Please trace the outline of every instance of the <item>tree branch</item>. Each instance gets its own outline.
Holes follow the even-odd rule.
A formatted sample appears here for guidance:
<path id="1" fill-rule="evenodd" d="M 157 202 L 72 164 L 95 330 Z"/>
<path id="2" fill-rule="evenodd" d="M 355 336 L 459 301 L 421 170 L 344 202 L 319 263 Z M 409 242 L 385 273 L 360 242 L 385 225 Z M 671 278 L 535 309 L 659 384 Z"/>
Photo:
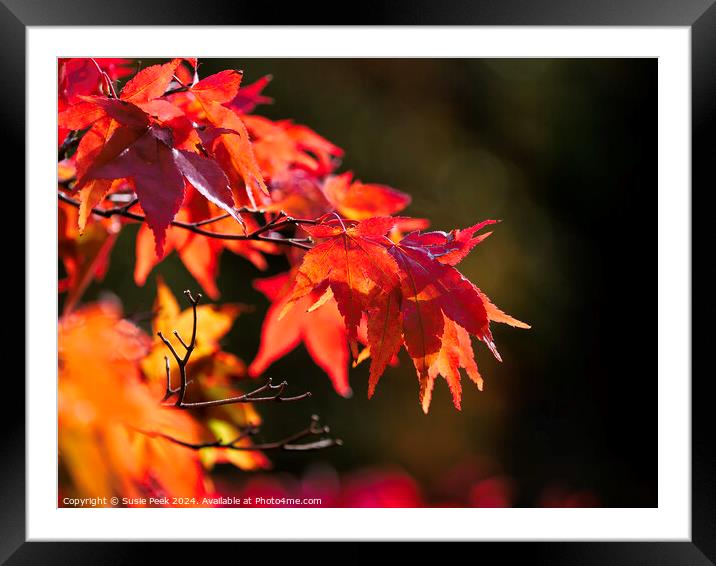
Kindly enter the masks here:
<path id="1" fill-rule="evenodd" d="M 157 333 L 174 358 L 178 366 L 180 375 L 180 383 L 178 388 L 172 388 L 169 357 L 165 356 L 166 383 L 165 394 L 161 402 L 163 406 L 171 406 L 181 409 L 191 409 L 213 407 L 230 404 L 264 402 L 285 402 L 298 401 L 310 397 L 312 393 L 306 392 L 300 395 L 289 397 L 283 396 L 288 384 L 286 380 L 275 386 L 269 378 L 265 384 L 247 393 L 235 397 L 187 403 L 184 399 L 190 382 L 186 369 L 196 345 L 198 323 L 197 306 L 201 298 L 201 294 L 193 294 L 187 289 L 184 293 L 192 307 L 193 319 L 191 339 L 187 343 L 176 330 L 172 332 L 186 351 L 181 356 L 172 343 L 165 337 L 161 331 Z M 248 445 L 236 445 L 242 440 L 259 432 L 259 428 L 251 424 L 242 428 L 238 436 L 226 443 L 221 439 L 212 442 L 194 443 L 181 440 L 160 432 L 152 432 L 134 429 L 150 437 L 160 437 L 181 446 L 195 450 L 207 448 L 218 448 L 241 451 L 263 451 L 270 450 L 303 451 L 317 450 L 342 445 L 342 440 L 326 436 L 330 431 L 329 427 L 319 424 L 319 416 L 313 415 L 308 427 L 277 441 Z M 315 440 L 307 442 L 297 442 L 310 437 L 320 437 Z M 173 403 L 166 403 L 174 394 L 178 399 Z M 271 222 L 281 222 L 275 219 Z"/>
<path id="2" fill-rule="evenodd" d="M 193 402 L 185 401 L 188 386 L 191 382 L 187 374 L 187 367 L 196 344 L 198 318 L 197 313 L 197 306 L 202 296 L 199 292 L 195 295 L 188 290 L 183 292 L 192 306 L 193 319 L 191 340 L 187 343 L 175 329 L 173 333 L 185 350 L 184 355 L 180 355 L 172 343 L 165 337 L 160 330 L 157 334 L 173 356 L 178 367 L 180 376 L 180 383 L 178 388 L 173 388 L 171 382 L 171 374 L 169 362 L 169 358 L 165 356 L 166 377 L 167 375 L 165 394 L 161 401 L 164 406 L 174 406 L 181 409 L 189 409 L 213 407 L 231 404 L 266 402 L 290 402 L 299 401 L 310 397 L 312 393 L 308 392 L 294 396 L 283 396 L 288 384 L 286 380 L 275 386 L 269 378 L 265 384 L 247 393 L 237 396 L 227 398 Z M 166 403 L 169 399 L 176 395 L 176 401 L 172 403 Z"/>
<path id="3" fill-rule="evenodd" d="M 296 451 L 306 451 L 322 449 L 334 446 L 340 446 L 344 443 L 340 439 L 322 436 L 331 432 L 328 426 L 320 425 L 318 415 L 313 415 L 308 427 L 277 441 L 248 445 L 237 445 L 241 440 L 260 433 L 260 428 L 252 424 L 242 428 L 238 436 L 226 443 L 221 440 L 199 443 L 186 442 L 161 432 L 151 432 L 138 429 L 134 429 L 150 437 L 156 437 L 163 438 L 175 444 L 194 450 L 199 450 L 209 448 L 217 448 L 240 451 L 266 451 L 273 450 Z M 308 442 L 296 442 L 309 437 L 321 437 L 316 440 Z"/>
<path id="4" fill-rule="evenodd" d="M 275 236 L 264 234 L 267 232 L 283 228 L 290 225 L 315 224 L 315 220 L 297 219 L 284 215 L 280 223 L 273 220 L 268 224 L 260 227 L 246 234 L 229 234 L 205 230 L 201 226 L 226 218 L 222 215 L 213 218 L 192 223 L 174 220 L 169 225 L 214 239 L 248 241 L 262 241 L 291 246 L 306 250 L 311 249 L 312 240 L 308 238 L 287 238 L 279 236 Z M 128 206 L 116 206 L 111 208 L 104 209 L 96 207 L 92 209 L 92 213 L 103 218 L 110 218 L 114 216 L 118 216 L 145 223 L 146 219 L 144 215 L 136 213 L 130 211 Z M 58 191 L 58 199 L 72 206 L 79 208 L 80 202 Z M 132 202 L 132 206 L 137 203 Z"/>

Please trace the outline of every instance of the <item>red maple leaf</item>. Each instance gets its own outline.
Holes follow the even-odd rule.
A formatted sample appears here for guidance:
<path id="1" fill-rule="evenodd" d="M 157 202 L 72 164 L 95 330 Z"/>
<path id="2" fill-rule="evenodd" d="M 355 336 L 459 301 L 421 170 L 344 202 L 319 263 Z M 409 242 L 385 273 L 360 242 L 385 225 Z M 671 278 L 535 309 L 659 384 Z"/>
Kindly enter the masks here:
<path id="1" fill-rule="evenodd" d="M 296 301 L 296 306 L 282 317 L 281 312 L 285 307 L 293 278 L 290 273 L 283 273 L 272 277 L 256 280 L 253 286 L 261 292 L 272 302 L 263 323 L 260 348 L 256 357 L 249 367 L 249 375 L 255 377 L 262 374 L 275 361 L 294 349 L 302 341 L 312 358 L 328 375 L 336 391 L 343 396 L 350 396 L 351 390 L 348 381 L 348 368 L 349 354 L 346 339 L 345 326 L 334 300 L 327 301 L 318 308 L 310 311 L 309 309 L 320 297 L 314 292 Z"/>
<path id="2" fill-rule="evenodd" d="M 154 233 L 157 255 L 162 256 L 166 230 L 176 215 L 184 199 L 185 180 L 209 200 L 238 219 L 228 181 L 222 169 L 212 160 L 195 153 L 172 148 L 171 131 L 157 125 L 149 125 L 142 129 L 128 126 L 119 127 L 110 138 L 77 184 L 77 188 L 81 189 L 90 181 L 98 179 L 131 179 L 140 203 L 146 215 L 147 224 Z"/>
<path id="3" fill-rule="evenodd" d="M 261 94 L 272 79 L 272 75 L 266 75 L 249 85 L 240 88 L 236 96 L 228 105 L 236 111 L 243 114 L 251 113 L 258 104 L 269 104 L 273 103 L 273 98 Z"/>
<path id="4" fill-rule="evenodd" d="M 306 126 L 295 124 L 289 120 L 275 122 L 267 118 L 255 115 L 245 115 L 243 119 L 254 140 L 254 150 L 262 171 L 267 178 L 276 181 L 284 181 L 294 169 L 304 170 L 317 177 L 321 177 L 334 170 L 344 152 L 339 148 Z"/>
<path id="5" fill-rule="evenodd" d="M 381 293 L 387 293 L 399 284 L 397 264 L 380 240 L 395 222 L 393 218 L 378 218 L 347 226 L 340 220 L 303 228 L 316 239 L 327 239 L 306 253 L 296 276 L 296 283 L 283 311 L 287 312 L 295 302 L 311 293 L 317 292 L 324 301 L 331 296 L 335 297 L 339 310 L 345 321 L 348 338 L 355 356 L 357 352 L 358 329 L 363 315 Z"/>
<path id="6" fill-rule="evenodd" d="M 484 342 L 499 360 L 489 325 L 490 320 L 524 328 L 528 326 L 497 309 L 478 288 L 453 267 L 478 243 L 490 234 L 474 235 L 481 229 L 495 221 L 486 221 L 464 230 L 445 232 L 411 233 L 397 243 L 386 236 L 401 219 L 386 217 L 371 218 L 357 223 L 329 217 L 318 225 L 305 227 L 312 237 L 325 240 L 306 254 L 297 273 L 296 282 L 284 309 L 311 293 L 334 296 L 347 328 L 349 340 L 354 344 L 361 317 L 366 316 L 368 349 L 371 359 L 369 390 L 370 397 L 387 365 L 401 347 L 405 347 L 415 366 L 420 384 L 420 399 L 424 412 L 428 411 L 435 377 L 440 374 L 447 378 L 455 405 L 459 410 L 461 394 L 459 371 L 463 367 L 480 388 L 482 384 L 474 359 L 470 335 Z"/>
<path id="7" fill-rule="evenodd" d="M 354 180 L 351 171 L 335 176 L 328 177 L 324 182 L 322 188 L 325 197 L 342 216 L 355 220 L 362 220 L 373 217 L 388 216 L 398 213 L 407 207 L 411 203 L 410 195 L 384 185 L 372 184 L 364 184 L 358 180 Z"/>

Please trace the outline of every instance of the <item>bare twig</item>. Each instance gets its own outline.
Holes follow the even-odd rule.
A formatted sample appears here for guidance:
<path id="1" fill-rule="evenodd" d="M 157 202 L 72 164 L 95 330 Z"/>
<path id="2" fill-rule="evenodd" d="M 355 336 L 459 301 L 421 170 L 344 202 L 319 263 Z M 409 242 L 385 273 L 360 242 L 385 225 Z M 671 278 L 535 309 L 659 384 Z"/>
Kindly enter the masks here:
<path id="1" fill-rule="evenodd" d="M 283 396 L 288 384 L 285 380 L 275 386 L 270 379 L 263 385 L 245 394 L 227 398 L 186 403 L 185 398 L 190 381 L 187 374 L 187 366 L 196 347 L 197 330 L 198 326 L 197 306 L 201 298 L 201 294 L 194 295 L 188 289 L 184 293 L 192 307 L 193 319 L 191 338 L 187 343 L 176 330 L 172 332 L 185 351 L 182 356 L 161 331 L 157 333 L 174 358 L 179 368 L 180 380 L 179 388 L 172 387 L 170 361 L 165 355 L 166 387 L 165 394 L 161 402 L 164 406 L 171 406 L 181 409 L 191 409 L 213 407 L 231 404 L 265 402 L 285 402 L 298 401 L 310 397 L 312 393 L 306 392 L 300 395 L 289 397 Z M 181 446 L 195 450 L 210 448 L 218 448 L 241 451 L 261 451 L 270 450 L 303 451 L 317 450 L 342 445 L 342 440 L 324 436 L 330 432 L 329 427 L 319 424 L 319 416 L 313 415 L 308 427 L 277 441 L 248 445 L 237 445 L 240 441 L 259 432 L 259 428 L 251 424 L 241 429 L 239 435 L 227 442 L 221 439 L 209 442 L 194 443 L 181 440 L 161 432 L 150 432 L 137 429 L 141 433 L 153 437 L 160 437 Z M 298 442 L 309 437 L 319 437 L 314 440 L 306 442 Z M 174 403 L 166 403 L 175 394 L 177 398 Z"/>
<path id="2" fill-rule="evenodd" d="M 139 432 L 148 436 L 163 438 L 175 444 L 194 450 L 199 450 L 209 448 L 218 448 L 239 451 L 266 451 L 273 450 L 296 451 L 306 451 L 322 449 L 334 446 L 341 446 L 343 443 L 341 439 L 323 436 L 330 432 L 329 426 L 320 425 L 318 415 L 313 415 L 308 427 L 284 438 L 276 441 L 246 445 L 236 445 L 241 441 L 260 432 L 259 426 L 251 425 L 244 427 L 236 437 L 227 442 L 221 440 L 199 443 L 186 442 L 161 432 L 152 432 L 136 429 Z M 310 437 L 321 437 L 316 440 L 307 442 L 297 442 Z"/>
<path id="3" fill-rule="evenodd" d="M 211 218 L 196 222 L 193 224 L 198 227 L 206 225 L 225 219 L 230 217 L 231 215 L 227 213 L 224 213 L 224 214 Z"/>
<path id="4" fill-rule="evenodd" d="M 314 220 L 292 218 L 284 215 L 281 222 L 272 221 L 246 234 L 229 234 L 205 230 L 201 226 L 218 221 L 226 217 L 224 215 L 193 223 L 174 220 L 169 225 L 187 230 L 194 233 L 212 238 L 226 240 L 253 241 L 262 241 L 291 246 L 307 250 L 311 248 L 312 239 L 308 238 L 287 238 L 277 235 L 269 235 L 265 232 L 277 230 L 291 225 L 296 226 L 302 224 L 316 224 Z M 130 206 L 126 205 L 103 209 L 96 207 L 92 209 L 92 213 L 103 218 L 110 218 L 114 216 L 119 216 L 140 222 L 146 222 L 146 216 L 129 211 Z M 58 199 L 72 206 L 79 208 L 80 202 L 58 191 Z M 239 209 L 239 212 L 248 210 Z M 252 209 L 251 212 L 259 212 Z M 131 206 L 137 203 L 132 202 Z"/>
<path id="5" fill-rule="evenodd" d="M 172 332 L 185 351 L 183 355 L 179 354 L 173 344 L 165 337 L 160 330 L 157 334 L 174 358 L 179 370 L 180 383 L 178 388 L 173 388 L 171 382 L 171 374 L 169 362 L 169 358 L 165 356 L 166 377 L 167 375 L 165 394 L 161 402 L 166 405 L 184 409 L 191 409 L 211 407 L 233 404 L 265 402 L 291 402 L 303 400 L 311 396 L 310 391 L 294 396 L 283 396 L 288 384 L 286 380 L 274 386 L 270 377 L 265 384 L 245 394 L 227 398 L 193 402 L 185 401 L 188 386 L 191 382 L 187 374 L 187 366 L 196 347 L 197 327 L 198 321 L 197 306 L 202 296 L 198 292 L 195 296 L 187 289 L 184 293 L 192 307 L 193 317 L 192 333 L 190 341 L 186 342 L 176 330 Z M 176 401 L 172 403 L 166 403 L 173 395 L 177 396 Z"/>
<path id="6" fill-rule="evenodd" d="M 163 96 L 167 96 L 173 94 L 190 90 L 190 86 L 182 85 L 180 86 L 166 91 Z"/>
<path id="7" fill-rule="evenodd" d="M 171 389 L 171 383 L 168 358 L 165 357 L 167 370 L 167 385 L 165 395 L 165 400 L 172 396 L 173 394 L 177 394 L 176 406 L 181 407 L 184 402 L 188 383 L 186 368 L 192 353 L 196 347 L 197 315 L 197 305 L 203 295 L 197 293 L 195 297 L 189 290 L 183 291 L 192 306 L 193 314 L 193 321 L 191 341 L 186 344 L 177 331 L 175 329 L 174 334 L 185 349 L 184 355 L 180 356 L 169 340 L 168 340 L 160 330 L 157 334 L 173 355 L 178 366 L 180 374 L 180 385 L 178 390 Z"/>
<path id="8" fill-rule="evenodd" d="M 163 357 L 165 361 L 166 381 L 166 389 L 165 394 L 161 402 L 167 401 L 172 395 L 176 394 L 180 390 L 171 388 L 171 370 L 168 356 Z"/>

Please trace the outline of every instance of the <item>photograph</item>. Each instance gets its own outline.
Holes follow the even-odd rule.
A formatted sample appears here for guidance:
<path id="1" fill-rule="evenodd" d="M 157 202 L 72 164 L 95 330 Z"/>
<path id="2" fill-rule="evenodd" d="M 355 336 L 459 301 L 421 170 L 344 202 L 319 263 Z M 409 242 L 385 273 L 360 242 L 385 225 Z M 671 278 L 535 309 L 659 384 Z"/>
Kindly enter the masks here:
<path id="1" fill-rule="evenodd" d="M 89 56 L 57 59 L 57 125 L 46 123 L 46 137 L 57 136 L 57 508 L 325 507 L 330 508 L 658 508 L 657 286 L 658 58 L 570 58 L 105 58 Z"/>

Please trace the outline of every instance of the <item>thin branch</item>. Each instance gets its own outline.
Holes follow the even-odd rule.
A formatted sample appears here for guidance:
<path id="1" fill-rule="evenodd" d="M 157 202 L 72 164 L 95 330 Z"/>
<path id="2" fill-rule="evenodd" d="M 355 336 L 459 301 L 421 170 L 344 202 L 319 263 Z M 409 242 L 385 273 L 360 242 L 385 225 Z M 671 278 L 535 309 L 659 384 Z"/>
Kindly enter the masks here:
<path id="1" fill-rule="evenodd" d="M 230 404 L 268 402 L 289 402 L 302 400 L 311 396 L 310 391 L 300 395 L 288 397 L 283 395 L 289 384 L 285 380 L 275 386 L 269 378 L 265 384 L 247 393 L 238 396 L 221 399 L 193 402 L 186 402 L 185 397 L 190 381 L 187 374 L 187 366 L 196 347 L 198 323 L 197 306 L 201 298 L 201 294 L 194 295 L 188 289 L 184 293 L 192 307 L 193 318 L 191 338 L 187 343 L 176 330 L 172 332 L 185 349 L 183 357 L 161 331 L 156 333 L 171 353 L 179 369 L 180 383 L 178 388 L 172 388 L 169 356 L 165 356 L 166 388 L 161 404 L 165 406 L 171 406 L 181 409 L 191 409 L 213 407 Z M 160 437 L 181 446 L 195 450 L 214 448 L 242 451 L 265 451 L 270 450 L 303 451 L 317 450 L 342 445 L 342 440 L 324 436 L 330 432 L 329 427 L 320 424 L 318 416 L 313 415 L 308 427 L 277 441 L 248 445 L 237 445 L 240 441 L 259 432 L 259 428 L 252 424 L 242 428 L 238 436 L 228 442 L 219 439 L 212 442 L 194 443 L 181 440 L 161 432 L 150 432 L 138 429 L 134 430 L 151 437 Z M 311 437 L 318 437 L 313 441 L 298 442 Z M 176 402 L 168 403 L 169 399 L 176 394 Z"/>
<path id="2" fill-rule="evenodd" d="M 209 448 L 217 448 L 240 451 L 265 451 L 274 450 L 297 451 L 306 451 L 322 449 L 333 446 L 340 446 L 344 443 L 340 439 L 322 436 L 330 432 L 329 426 L 320 425 L 318 415 L 313 415 L 308 427 L 277 441 L 248 445 L 237 445 L 241 440 L 259 433 L 259 427 L 252 425 L 243 428 L 238 436 L 229 442 L 219 440 L 201 443 L 194 443 L 181 440 L 160 432 L 150 432 L 138 429 L 134 430 L 151 437 L 159 437 L 181 446 L 194 450 L 199 450 Z M 305 442 L 297 442 L 310 437 L 321 437 L 315 441 Z"/>
<path id="3" fill-rule="evenodd" d="M 187 351 L 189 348 L 189 347 L 184 341 L 181 337 L 177 330 L 174 330 L 173 333 L 178 340 L 179 340 L 182 345 Z"/>
<path id="4" fill-rule="evenodd" d="M 189 344 L 185 343 L 177 331 L 175 329 L 174 334 L 186 350 L 184 356 L 180 356 L 169 340 L 168 340 L 160 330 L 157 334 L 170 351 L 175 359 L 180 373 L 180 385 L 178 390 L 173 390 L 171 386 L 169 372 L 167 375 L 167 384 L 164 401 L 165 401 L 173 394 L 178 394 L 177 400 L 174 404 L 178 407 L 182 407 L 189 382 L 186 371 L 186 367 L 194 350 L 196 345 L 197 323 L 197 306 L 202 296 L 199 292 L 195 296 L 188 290 L 183 292 L 191 304 L 193 311 L 193 320 L 192 335 Z M 168 368 L 168 359 L 165 357 L 166 362 Z"/>
<path id="5" fill-rule="evenodd" d="M 171 385 L 171 370 L 168 356 L 164 356 L 165 363 L 166 379 L 166 389 L 165 394 L 162 400 L 162 402 L 166 401 L 174 394 L 178 393 L 179 389 L 173 389 Z"/>
<path id="6" fill-rule="evenodd" d="M 270 377 L 265 384 L 247 393 L 229 398 L 192 402 L 185 401 L 188 386 L 191 382 L 187 374 L 187 367 L 196 344 L 198 320 L 197 307 L 202 295 L 198 293 L 194 295 L 188 289 L 184 293 L 191 305 L 193 317 L 191 338 L 187 344 L 175 329 L 173 333 L 186 351 L 183 356 L 179 355 L 173 344 L 159 330 L 157 334 L 173 356 L 179 370 L 180 381 L 178 389 L 172 388 L 169 363 L 169 359 L 165 356 L 165 361 L 167 376 L 165 394 L 161 402 L 164 406 L 174 406 L 180 409 L 190 409 L 212 407 L 233 404 L 265 402 L 293 402 L 302 400 L 310 397 L 312 393 L 308 392 L 294 396 L 283 396 L 288 384 L 286 380 L 274 386 Z M 173 395 L 177 396 L 176 401 L 172 403 L 166 403 Z"/>
<path id="7" fill-rule="evenodd" d="M 195 226 L 198 227 L 210 224 L 230 217 L 231 215 L 227 213 L 224 213 L 224 214 L 211 218 L 200 221 L 194 223 Z"/>
<path id="8" fill-rule="evenodd" d="M 300 401 L 312 397 L 311 392 L 306 392 L 299 395 L 286 397 L 283 394 L 288 385 L 286 380 L 277 385 L 273 385 L 272 380 L 269 378 L 265 384 L 250 392 L 237 396 L 227 398 L 212 400 L 193 402 L 183 402 L 179 404 L 174 403 L 173 405 L 183 409 L 189 409 L 213 407 L 231 404 L 235 404 L 265 402 L 282 402 L 280 403 Z M 271 393 L 267 395 L 261 395 L 266 392 Z"/>
<path id="9" fill-rule="evenodd" d="M 168 90 L 163 94 L 163 96 L 167 96 L 173 94 L 190 90 L 190 87 L 185 85 L 181 85 L 181 86 Z M 177 78 L 177 82 L 179 82 L 178 80 Z"/>
<path id="10" fill-rule="evenodd" d="M 192 223 L 174 220 L 169 225 L 187 230 L 194 233 L 212 238 L 224 240 L 255 241 L 262 241 L 291 246 L 306 250 L 311 249 L 312 240 L 308 238 L 287 238 L 278 236 L 266 235 L 265 232 L 280 229 L 289 225 L 310 224 L 316 224 L 315 220 L 298 219 L 287 217 L 281 222 L 270 225 L 262 226 L 247 234 L 229 234 L 205 230 L 200 226 L 222 219 L 217 217 L 206 221 L 201 221 Z M 94 207 L 92 213 L 104 218 L 110 218 L 114 216 L 120 216 L 140 222 L 146 222 L 146 216 L 130 211 L 127 206 L 117 206 L 105 209 Z M 72 206 L 79 208 L 80 202 L 58 191 L 58 199 Z"/>
<path id="11" fill-rule="evenodd" d="M 135 206 L 139 203 L 139 199 L 136 197 L 132 198 L 127 204 L 120 208 L 122 208 L 122 209 L 125 213 Z"/>

